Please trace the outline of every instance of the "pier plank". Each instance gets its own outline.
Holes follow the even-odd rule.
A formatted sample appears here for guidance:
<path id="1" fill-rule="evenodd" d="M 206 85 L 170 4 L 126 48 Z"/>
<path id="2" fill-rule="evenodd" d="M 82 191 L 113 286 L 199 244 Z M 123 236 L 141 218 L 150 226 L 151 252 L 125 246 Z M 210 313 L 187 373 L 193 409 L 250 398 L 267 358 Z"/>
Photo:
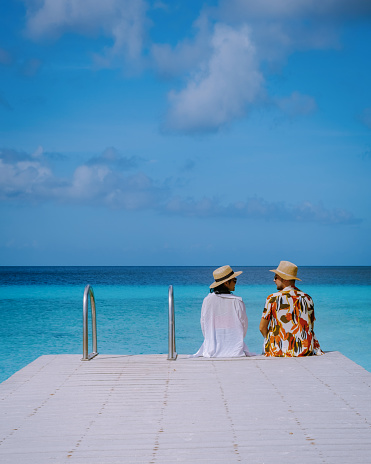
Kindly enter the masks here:
<path id="1" fill-rule="evenodd" d="M 112 464 L 117 463 L 253 463 L 320 463 L 328 464 L 371 463 L 371 374 L 338 352 L 332 352 L 320 357 L 296 358 L 264 358 L 204 359 L 179 356 L 177 361 L 168 361 L 165 355 L 100 355 L 91 361 L 82 363 L 80 355 L 53 355 L 40 357 L 0 385 L 1 416 L 0 427 L 0 460 L 1 464 L 86 463 Z"/>

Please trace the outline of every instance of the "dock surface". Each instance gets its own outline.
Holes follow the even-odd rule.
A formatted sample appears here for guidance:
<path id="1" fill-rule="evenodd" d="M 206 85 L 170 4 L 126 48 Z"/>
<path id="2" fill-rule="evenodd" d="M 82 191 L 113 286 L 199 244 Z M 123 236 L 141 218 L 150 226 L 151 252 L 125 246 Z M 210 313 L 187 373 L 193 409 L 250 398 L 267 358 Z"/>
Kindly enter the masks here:
<path id="1" fill-rule="evenodd" d="M 175 361 L 168 361 L 166 355 L 101 355 L 88 362 L 81 362 L 81 355 L 52 355 L 40 357 L 0 385 L 1 410 L 0 433 L 0 463 L 5 464 L 79 463 L 84 464 L 179 463 L 205 463 L 294 464 L 371 463 L 371 374 L 338 352 L 331 352 L 319 357 L 295 358 L 277 358 L 191 359 L 182 355 Z"/>

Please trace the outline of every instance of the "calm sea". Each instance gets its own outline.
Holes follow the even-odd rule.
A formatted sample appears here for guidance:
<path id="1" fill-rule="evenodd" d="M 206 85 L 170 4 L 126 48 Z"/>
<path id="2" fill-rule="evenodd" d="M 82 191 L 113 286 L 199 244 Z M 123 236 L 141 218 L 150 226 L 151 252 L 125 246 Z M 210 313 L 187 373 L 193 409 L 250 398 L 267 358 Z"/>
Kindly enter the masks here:
<path id="1" fill-rule="evenodd" d="M 168 301 L 168 288 L 170 284 L 174 286 L 176 321 L 176 347 L 179 354 L 190 354 L 196 352 L 203 340 L 199 322 L 201 305 L 211 283 L 213 267 L 0 267 L 0 338 L 1 344 L 0 371 L 0 381 L 4 380 L 21 368 L 41 355 L 50 354 L 82 353 L 82 305 L 84 289 L 87 283 L 93 287 L 96 301 L 98 332 L 98 352 L 106 354 L 136 354 L 167 353 Z M 371 294 L 371 267 L 303 267 L 299 269 L 302 280 L 298 287 L 311 295 L 314 301 L 316 318 L 315 331 L 323 350 L 327 351 L 338 350 L 371 372 L 371 351 L 368 347 L 371 330 L 370 306 Z M 266 296 L 274 291 L 273 274 L 267 271 L 275 267 L 239 267 L 234 268 L 245 272 L 238 278 L 235 294 L 242 296 L 246 304 L 249 321 L 249 329 L 245 340 L 251 352 L 261 353 L 262 339 L 258 328 Z"/>

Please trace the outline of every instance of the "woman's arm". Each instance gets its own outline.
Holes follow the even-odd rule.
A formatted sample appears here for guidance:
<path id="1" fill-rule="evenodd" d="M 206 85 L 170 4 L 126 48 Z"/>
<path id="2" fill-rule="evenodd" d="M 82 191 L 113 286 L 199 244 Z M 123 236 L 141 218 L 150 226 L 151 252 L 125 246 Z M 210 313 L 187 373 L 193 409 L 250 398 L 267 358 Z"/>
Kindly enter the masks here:
<path id="1" fill-rule="evenodd" d="M 234 300 L 234 303 L 237 315 L 240 321 L 243 328 L 244 337 L 246 336 L 248 325 L 248 320 L 246 312 L 246 308 L 244 303 L 241 299 L 237 298 L 239 299 Z"/>

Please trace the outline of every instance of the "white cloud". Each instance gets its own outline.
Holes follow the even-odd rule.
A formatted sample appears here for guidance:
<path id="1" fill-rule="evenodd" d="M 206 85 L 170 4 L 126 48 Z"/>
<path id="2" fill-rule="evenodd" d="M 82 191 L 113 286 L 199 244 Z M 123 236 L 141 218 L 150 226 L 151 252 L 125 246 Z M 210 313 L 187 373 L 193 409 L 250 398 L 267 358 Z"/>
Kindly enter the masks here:
<path id="1" fill-rule="evenodd" d="M 299 94 L 301 93 L 294 91 L 289 97 L 283 98 L 276 98 L 275 101 L 276 105 L 286 114 L 291 117 L 307 115 L 313 112 L 317 109 L 317 106 L 314 98 L 307 95 Z"/>
<path id="2" fill-rule="evenodd" d="M 249 30 L 245 25 L 237 30 L 222 24 L 217 24 L 211 39 L 212 54 L 209 58 L 188 81 L 186 88 L 178 92 L 169 93 L 170 109 L 166 125 L 168 129 L 188 132 L 199 131 L 212 131 L 216 130 L 233 119 L 243 117 L 246 113 L 248 105 L 254 103 L 262 95 L 264 79 L 258 68 L 255 56 L 255 49 L 250 40 Z"/>
<path id="3" fill-rule="evenodd" d="M 57 38 L 67 33 L 110 38 L 113 44 L 94 56 L 97 66 L 107 67 L 117 64 L 121 67 L 130 60 L 130 70 L 135 72 L 149 65 L 162 77 L 183 76 L 184 85 L 168 93 L 169 108 L 164 129 L 187 133 L 215 131 L 239 118 L 245 117 L 251 107 L 259 102 L 264 90 L 264 77 L 271 71 L 284 66 L 288 56 L 295 51 L 300 50 L 335 48 L 340 46 L 340 26 L 344 20 L 371 17 L 371 2 L 363 0 L 323 0 L 319 2 L 312 0 L 220 0 L 217 5 L 209 6 L 206 1 L 200 9 L 201 13 L 194 22 L 188 36 L 173 46 L 168 43 L 150 43 L 147 34 L 150 24 L 147 14 L 149 10 L 162 9 L 171 12 L 170 3 L 140 0 L 23 0 L 27 6 L 27 33 L 32 39 Z M 277 100 L 278 107 L 292 115 L 309 113 L 315 109 L 315 101 L 308 97 L 293 93 L 289 99 Z M 25 70 L 29 74 L 35 73 L 41 64 L 32 59 Z M 9 59 L 6 52 L 0 48 L 0 62 L 6 63 Z M 3 99 L 0 105 L 10 108 Z M 152 26 L 160 27 L 160 23 Z"/>
<path id="4" fill-rule="evenodd" d="M 9 150 L 0 150 L 0 201 L 19 201 L 32 203 L 54 201 L 65 203 L 93 204 L 118 209 L 135 209 L 152 208 L 161 200 L 166 197 L 167 189 L 162 186 L 157 186 L 153 180 L 143 173 L 137 172 L 132 175 L 124 175 L 124 171 L 134 166 L 129 159 L 118 156 L 116 151 L 112 148 L 107 149 L 102 155 L 76 168 L 71 178 L 62 178 L 54 174 L 40 146 L 32 155 Z"/>
<path id="5" fill-rule="evenodd" d="M 12 163 L 10 163 L 0 158 L 0 200 L 16 198 L 17 199 L 33 198 L 31 199 L 34 200 L 43 197 L 44 193 L 49 181 L 53 181 L 53 176 L 51 171 L 48 167 L 37 161 L 19 159 Z"/>
<path id="6" fill-rule="evenodd" d="M 69 31 L 78 34 L 95 36 L 100 34 L 113 38 L 113 46 L 106 50 L 106 55 L 100 60 L 108 62 L 114 56 L 123 54 L 130 59 L 137 59 L 141 54 L 146 22 L 145 15 L 147 6 L 144 0 L 61 0 L 25 0 L 27 7 L 27 33 L 32 39 L 51 38 L 57 38 Z"/>
<path id="7" fill-rule="evenodd" d="M 339 26 L 344 20 L 357 19 L 363 20 L 367 17 L 371 17 L 371 2 L 363 0 L 321 0 L 320 2 L 312 0 L 261 0 L 257 1 L 241 0 L 221 0 L 219 7 L 213 10 L 216 19 L 235 25 L 246 23 L 253 27 L 253 39 L 261 59 L 270 60 L 280 60 L 293 51 L 298 50 L 336 48 L 340 47 Z"/>
<path id="8" fill-rule="evenodd" d="M 121 173 L 106 166 L 98 165 L 86 166 L 88 165 L 80 166 L 75 170 L 71 184 L 61 192 L 63 201 L 70 200 L 79 202 L 106 206 L 115 209 L 135 210 L 153 208 L 156 203 L 161 199 L 164 194 L 163 189 L 155 186 L 153 180 L 143 173 L 139 172 L 130 176 L 125 176 Z"/>
<path id="9" fill-rule="evenodd" d="M 196 42 L 188 40 L 181 42 L 173 49 L 169 44 L 153 44 L 151 48 L 151 53 L 155 70 L 163 77 L 171 77 L 182 73 L 187 72 L 200 62 L 204 57 L 209 48 L 206 40 L 202 40 L 199 34 Z"/>
<path id="10" fill-rule="evenodd" d="M 264 93 L 264 83 L 270 72 L 276 72 L 285 66 L 288 56 L 293 52 L 317 49 L 340 48 L 341 26 L 344 21 L 371 16 L 371 2 L 339 0 L 324 0 L 320 3 L 310 0 L 261 0 L 257 1 L 243 0 L 221 0 L 217 6 L 212 8 L 204 8 L 194 26 L 199 31 L 192 40 L 186 39 L 172 48 L 167 44 L 152 46 L 152 52 L 157 68 L 160 72 L 170 75 L 186 70 L 189 65 L 188 78 L 183 88 L 168 93 L 169 108 L 164 129 L 187 133 L 215 131 L 239 118 L 246 116 L 251 107 L 266 101 L 260 98 Z M 310 96 L 294 92 L 288 98 L 272 98 L 281 110 L 292 117 L 311 113 L 316 110 L 316 101 Z M 216 24 L 213 30 L 210 24 Z"/>
<path id="11" fill-rule="evenodd" d="M 183 73 L 188 73 L 190 69 L 195 69 L 212 51 L 210 40 L 210 26 L 206 17 L 200 17 L 194 24 L 192 29 L 195 33 L 194 37 L 185 39 L 179 42 L 174 48 L 168 44 L 152 44 L 151 49 L 151 55 L 154 68 L 161 76 L 166 77 L 176 76 Z"/>
<path id="12" fill-rule="evenodd" d="M 371 14 L 371 5 L 369 1 L 361 0 L 352 0 L 352 3 L 347 0 L 323 0 L 320 2 L 312 0 L 261 0 L 257 1 L 245 0 L 222 0 L 220 3 L 220 13 L 227 17 L 234 18 L 248 18 L 253 20 L 258 19 L 266 19 L 270 18 L 277 19 L 296 19 L 306 17 L 317 18 L 328 18 L 332 19 L 337 18 L 362 17 Z"/>
<path id="13" fill-rule="evenodd" d="M 314 204 L 310 202 L 305 202 L 298 204 L 291 205 L 284 202 L 270 202 L 260 198 L 254 197 L 246 200 L 224 205 L 217 199 L 209 198 L 205 197 L 200 200 L 188 199 L 182 199 L 179 197 L 174 197 L 167 202 L 164 209 L 165 213 L 185 216 L 200 217 L 230 217 L 279 222 L 287 221 L 296 222 L 310 222 L 330 225 L 345 224 L 354 224 L 362 222 L 353 216 L 353 214 L 343 209 L 327 209 L 321 204 Z"/>
<path id="14" fill-rule="evenodd" d="M 354 224 L 361 222 L 352 213 L 343 209 L 329 209 L 320 204 L 308 202 L 290 205 L 284 202 L 272 202 L 256 197 L 224 205 L 218 198 L 205 197 L 200 199 L 184 198 L 172 195 L 172 189 L 164 182 L 156 182 L 143 172 L 138 171 L 128 176 L 115 165 L 98 163 L 84 164 L 77 167 L 70 178 L 57 177 L 49 165 L 40 147 L 33 155 L 7 150 L 0 150 L 0 202 L 38 203 L 53 202 L 100 206 L 112 209 L 131 210 L 151 210 L 160 214 L 188 217 L 206 218 L 211 217 L 248 219 L 279 222 L 283 221 L 298 222 L 308 222 L 333 225 Z"/>
<path id="15" fill-rule="evenodd" d="M 125 157 L 121 156 L 117 150 L 113 147 L 107 147 L 99 156 L 95 157 L 88 161 L 87 165 L 102 165 L 113 166 L 121 170 L 129 170 L 137 167 L 142 158 L 138 157 L 139 156 Z"/>

